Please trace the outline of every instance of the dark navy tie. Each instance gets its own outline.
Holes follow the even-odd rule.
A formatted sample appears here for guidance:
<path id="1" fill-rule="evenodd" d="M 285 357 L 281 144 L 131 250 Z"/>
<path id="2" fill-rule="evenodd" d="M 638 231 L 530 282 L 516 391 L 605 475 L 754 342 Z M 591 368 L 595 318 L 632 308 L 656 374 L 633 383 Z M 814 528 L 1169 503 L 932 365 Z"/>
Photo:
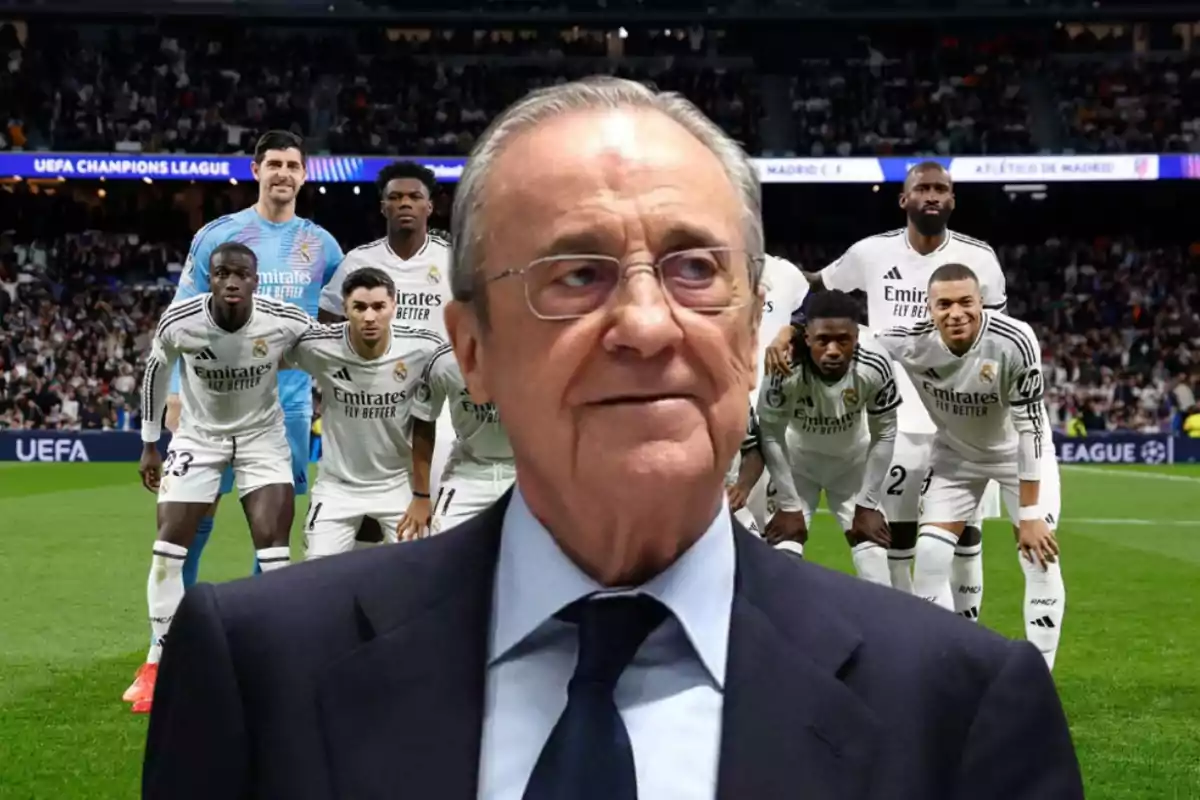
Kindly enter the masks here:
<path id="1" fill-rule="evenodd" d="M 613 692 L 618 679 L 649 634 L 666 618 L 668 611 L 657 601 L 647 596 L 623 596 L 605 599 L 586 598 L 570 605 L 557 616 L 578 625 L 579 651 L 577 666 L 568 687 L 567 704 L 537 760 L 522 800 L 636 800 L 638 795 L 633 753 L 629 736 L 615 703 Z"/>

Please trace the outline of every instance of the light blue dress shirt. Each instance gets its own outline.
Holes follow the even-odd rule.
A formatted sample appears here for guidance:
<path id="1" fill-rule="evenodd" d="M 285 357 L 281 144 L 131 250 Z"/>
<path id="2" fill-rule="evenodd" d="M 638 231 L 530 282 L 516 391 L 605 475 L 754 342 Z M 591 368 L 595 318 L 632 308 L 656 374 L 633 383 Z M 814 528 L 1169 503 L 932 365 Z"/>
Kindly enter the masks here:
<path id="1" fill-rule="evenodd" d="M 702 537 L 667 570 L 641 587 L 621 591 L 652 595 L 672 612 L 645 642 L 616 685 L 615 700 L 632 742 L 640 797 L 656 800 L 711 800 L 715 797 L 721 733 L 721 720 L 735 570 L 735 549 L 729 509 L 724 505 Z M 478 797 L 482 800 L 520 800 L 541 750 L 566 705 L 568 682 L 574 671 L 578 653 L 576 627 L 552 616 L 577 599 L 606 590 L 579 569 L 560 549 L 550 533 L 532 514 L 517 487 L 507 508 L 503 524 L 492 606 Z"/>

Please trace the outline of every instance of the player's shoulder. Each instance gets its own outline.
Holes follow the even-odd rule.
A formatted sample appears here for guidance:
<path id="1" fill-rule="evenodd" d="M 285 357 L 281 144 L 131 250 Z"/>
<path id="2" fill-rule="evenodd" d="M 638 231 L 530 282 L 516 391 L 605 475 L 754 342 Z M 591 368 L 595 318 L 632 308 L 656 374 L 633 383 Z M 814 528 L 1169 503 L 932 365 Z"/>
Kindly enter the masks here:
<path id="1" fill-rule="evenodd" d="M 207 306 L 211 293 L 205 292 L 184 299 L 172 302 L 164 311 L 160 317 L 156 330 L 156 335 L 161 336 L 205 322 L 207 318 L 206 314 Z"/>
<path id="2" fill-rule="evenodd" d="M 884 380 L 890 379 L 893 374 L 891 358 L 887 350 L 875 340 L 874 336 L 868 335 L 861 335 L 853 356 L 854 362 L 859 372 Z"/>
<path id="3" fill-rule="evenodd" d="M 955 231 L 947 230 L 949 242 L 968 260 L 989 265 L 998 264 L 998 258 L 994 249 L 985 241 Z"/>
<path id="4" fill-rule="evenodd" d="M 987 312 L 983 335 L 995 345 L 1032 363 L 1040 362 L 1040 355 L 1037 351 L 1037 337 L 1031 326 L 1026 322 L 999 312 Z"/>
<path id="5" fill-rule="evenodd" d="M 868 253 L 893 250 L 904 247 L 906 228 L 897 228 L 863 238 L 851 245 L 847 252 Z"/>
<path id="6" fill-rule="evenodd" d="M 256 312 L 260 312 L 273 320 L 310 326 L 316 323 L 304 310 L 293 304 L 263 295 L 255 294 L 254 299 Z"/>
<path id="7" fill-rule="evenodd" d="M 422 373 L 422 379 L 427 381 L 435 374 L 441 373 L 445 370 L 458 365 L 453 353 L 453 347 L 449 342 L 442 340 L 431 353 Z"/>
<path id="8" fill-rule="evenodd" d="M 436 252 L 444 253 L 448 255 L 452 249 L 451 239 L 449 233 L 439 229 L 429 229 L 427 232 L 427 247 Z"/>
<path id="9" fill-rule="evenodd" d="M 897 341 L 907 341 L 914 342 L 936 333 L 936 328 L 932 320 L 924 320 L 910 325 L 904 325 L 892 326 L 881 329 L 873 334 L 872 338 L 876 344 L 890 350 Z"/>
<path id="10" fill-rule="evenodd" d="M 340 347 L 345 343 L 347 338 L 346 333 L 349 323 L 345 321 L 330 324 L 318 323 L 311 320 L 306 330 L 301 334 L 299 341 L 312 348 L 325 349 L 335 349 Z"/>
<path id="11" fill-rule="evenodd" d="M 439 348 L 446 343 L 445 339 L 437 333 L 426 328 L 417 327 L 405 325 L 399 322 L 391 322 L 391 333 L 395 340 L 402 341 L 433 353 Z"/>
<path id="12" fill-rule="evenodd" d="M 202 226 L 193 237 L 194 244 L 209 243 L 215 245 L 228 241 L 245 227 L 247 223 L 247 214 L 253 210 L 249 208 L 220 216 Z"/>
<path id="13" fill-rule="evenodd" d="M 386 236 L 381 238 L 368 242 L 351 249 L 345 256 L 343 263 L 343 268 L 349 271 L 366 266 L 374 265 L 385 259 L 389 251 Z"/>

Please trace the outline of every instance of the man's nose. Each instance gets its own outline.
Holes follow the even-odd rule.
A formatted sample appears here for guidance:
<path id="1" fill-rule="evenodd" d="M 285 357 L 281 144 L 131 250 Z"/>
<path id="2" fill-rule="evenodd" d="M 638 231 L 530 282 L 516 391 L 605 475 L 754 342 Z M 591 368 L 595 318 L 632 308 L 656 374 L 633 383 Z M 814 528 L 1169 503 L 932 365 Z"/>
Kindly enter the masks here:
<path id="1" fill-rule="evenodd" d="M 650 358 L 680 342 L 683 334 L 668 298 L 654 269 L 648 266 L 635 266 L 625 273 L 624 279 L 616 291 L 612 312 L 612 324 L 605 336 L 605 345 L 610 348 L 625 348 L 636 351 L 642 358 Z"/>

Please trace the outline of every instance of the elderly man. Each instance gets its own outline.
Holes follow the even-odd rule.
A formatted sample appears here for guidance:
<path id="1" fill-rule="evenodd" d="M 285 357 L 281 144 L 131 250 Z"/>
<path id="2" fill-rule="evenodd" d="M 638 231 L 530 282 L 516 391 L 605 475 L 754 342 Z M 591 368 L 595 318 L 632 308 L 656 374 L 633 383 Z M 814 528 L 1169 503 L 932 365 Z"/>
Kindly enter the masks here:
<path id="1" fill-rule="evenodd" d="M 464 173 L 454 206 L 453 302 L 446 323 L 472 401 L 495 404 L 512 440 L 517 487 L 475 519 L 430 540 L 298 566 L 252 581 L 189 591 L 174 622 L 159 677 L 144 770 L 144 796 L 151 798 L 482 798 L 604 800 L 826 798 L 1082 798 L 1080 779 L 1065 721 L 1044 661 L 1029 644 L 1010 642 L 919 600 L 810 565 L 772 548 L 733 523 L 724 498 L 724 474 L 743 437 L 755 367 L 762 243 L 759 181 L 745 154 L 689 102 L 627 81 L 603 78 L 539 89 L 504 112 L 481 138 Z"/>

